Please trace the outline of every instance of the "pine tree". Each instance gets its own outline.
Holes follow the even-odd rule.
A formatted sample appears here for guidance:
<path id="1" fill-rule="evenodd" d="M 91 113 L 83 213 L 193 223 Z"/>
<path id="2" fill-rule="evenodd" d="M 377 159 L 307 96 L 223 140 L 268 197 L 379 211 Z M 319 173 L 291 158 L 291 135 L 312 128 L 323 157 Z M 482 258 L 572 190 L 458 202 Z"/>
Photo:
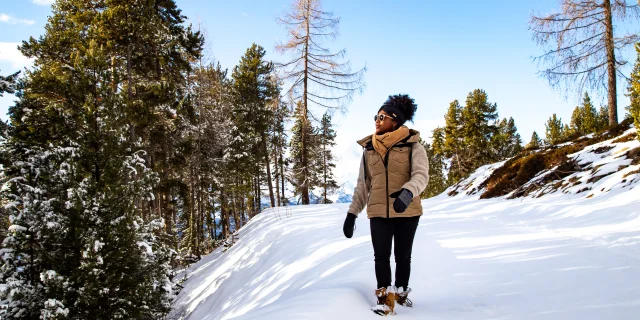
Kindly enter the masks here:
<path id="1" fill-rule="evenodd" d="M 18 76 L 20 72 L 15 73 L 5 77 L 0 75 L 0 97 L 2 97 L 4 92 L 5 93 L 9 93 L 11 94 L 15 92 L 16 83 L 17 77 Z"/>
<path id="2" fill-rule="evenodd" d="M 234 69 L 232 75 L 235 99 L 234 100 L 234 118 L 240 133 L 247 137 L 243 144 L 237 144 L 239 153 L 251 152 L 241 158 L 245 160 L 243 167 L 247 169 L 253 167 L 255 168 L 247 173 L 256 175 L 260 167 L 253 165 L 257 162 L 265 169 L 271 206 L 275 208 L 275 197 L 273 193 L 273 187 L 271 169 L 269 158 L 268 143 L 274 110 L 269 106 L 279 94 L 277 83 L 272 80 L 274 68 L 272 63 L 264 60 L 266 52 L 261 46 L 253 44 L 246 52 L 238 65 Z M 256 194 L 257 200 L 259 201 L 260 195 Z"/>
<path id="3" fill-rule="evenodd" d="M 431 145 L 421 140 L 420 142 L 426 149 L 429 161 L 429 183 L 421 195 L 421 198 L 424 199 L 439 195 L 440 194 L 445 191 L 448 186 L 447 179 L 444 173 L 445 167 L 444 156 L 442 150 L 444 142 L 444 129 L 439 127 L 433 130 L 433 140 Z"/>
<path id="4" fill-rule="evenodd" d="M 634 125 L 637 132 L 638 140 L 640 140 L 640 44 L 636 44 L 635 47 L 637 53 L 637 57 L 636 62 L 629 78 L 627 90 L 627 95 L 630 99 L 630 105 L 628 108 L 628 112 L 631 117 L 634 121 Z"/>
<path id="5" fill-rule="evenodd" d="M 300 201 L 304 205 L 304 188 L 312 189 L 320 180 L 319 176 L 320 170 L 315 170 L 318 162 L 314 160 L 318 149 L 316 136 L 317 132 L 308 119 L 308 115 L 304 116 L 304 110 L 302 102 L 298 101 L 294 114 L 294 124 L 291 130 L 292 137 L 290 141 L 290 146 L 291 152 L 290 156 L 292 164 L 292 172 L 289 180 L 294 187 L 295 194 L 301 194 Z M 303 139 L 307 140 L 303 145 Z"/>
<path id="6" fill-rule="evenodd" d="M 572 114 L 571 119 L 570 126 L 572 130 L 572 131 L 581 136 L 587 134 L 584 132 L 586 132 L 584 120 L 584 109 L 579 106 L 576 106 Z"/>
<path id="7" fill-rule="evenodd" d="M 341 61 L 346 55 L 346 50 L 341 50 L 334 53 L 321 45 L 323 39 L 337 37 L 339 20 L 332 12 L 323 11 L 321 0 L 296 0 L 289 11 L 278 21 L 287 27 L 289 35 L 288 41 L 277 45 L 276 50 L 282 53 L 293 52 L 293 60 L 279 65 L 280 69 L 284 71 L 284 79 L 291 83 L 291 88 L 286 92 L 292 94 L 292 101 L 301 101 L 302 111 L 296 115 L 308 118 L 299 123 L 306 126 L 314 105 L 322 109 L 344 110 L 355 94 L 362 92 L 364 85 L 363 79 L 366 68 L 353 72 L 348 61 Z M 309 193 L 310 187 L 307 183 L 313 180 L 305 175 L 311 173 L 308 167 L 310 163 L 306 157 L 310 153 L 309 138 L 304 135 L 312 129 L 302 127 L 300 141 L 300 159 L 298 175 L 304 176 L 298 182 L 303 184 L 296 187 L 301 194 L 302 204 L 309 204 Z"/>
<path id="8" fill-rule="evenodd" d="M 556 144 L 564 139 L 564 134 L 565 130 L 561 119 L 557 117 L 555 113 L 548 120 L 545 125 L 546 129 L 546 136 L 545 143 L 552 145 Z"/>
<path id="9" fill-rule="evenodd" d="M 322 190 L 322 196 L 321 203 L 332 203 L 328 198 L 328 194 L 333 192 L 339 188 L 334 176 L 333 171 L 335 167 L 334 158 L 332 154 L 332 149 L 336 144 L 335 139 L 336 135 L 331 122 L 331 115 L 326 111 L 321 121 L 318 135 L 319 141 L 318 145 L 320 153 L 318 160 L 320 160 L 321 175 L 320 177 L 321 181 L 319 186 Z"/>
<path id="10" fill-rule="evenodd" d="M 460 180 L 464 175 L 466 165 L 463 161 L 464 146 L 462 139 L 462 108 L 457 100 L 450 103 L 447 113 L 445 115 L 445 126 L 443 130 L 444 136 L 444 141 L 442 147 L 443 155 L 451 160 L 451 162 L 448 173 L 448 177 L 450 184 L 452 184 Z"/>
<path id="11" fill-rule="evenodd" d="M 176 136 L 174 128 L 191 109 L 185 96 L 185 75 L 190 69 L 189 62 L 198 56 L 202 41 L 199 35 L 182 26 L 184 19 L 172 0 L 160 0 L 153 3 L 107 2 L 90 2 L 75 0 L 58 0 L 54 7 L 43 37 L 22 43 L 21 53 L 36 60 L 34 70 L 28 74 L 18 103 L 10 110 L 11 124 L 9 139 L 3 147 L 11 164 L 6 171 L 11 182 L 3 195 L 11 202 L 12 225 L 5 245 L 1 273 L 2 283 L 16 287 L 0 293 L 8 304 L 3 317 L 20 319 L 41 318 L 101 319 L 124 318 L 150 319 L 162 317 L 169 309 L 172 286 L 169 280 L 172 252 L 164 229 L 163 208 L 158 206 L 160 190 L 154 188 L 167 176 L 169 152 Z"/>
<path id="12" fill-rule="evenodd" d="M 279 206 L 286 205 L 288 201 L 285 196 L 285 183 L 287 174 L 288 160 L 284 155 L 288 147 L 287 142 L 287 130 L 285 130 L 286 124 L 288 120 L 290 111 L 287 105 L 279 99 L 276 101 L 274 116 L 272 142 L 271 141 L 275 168 L 276 191 L 277 197 L 277 205 Z"/>
<path id="13" fill-rule="evenodd" d="M 597 119 L 596 124 L 597 122 L 597 127 L 596 132 L 599 132 L 604 130 L 608 128 L 608 107 L 605 105 L 601 105 L 599 110 L 597 114 Z"/>
<path id="14" fill-rule="evenodd" d="M 488 101 L 488 96 L 484 90 L 477 89 L 469 93 L 467 97 L 465 106 L 462 111 L 462 116 L 463 120 L 462 127 L 462 132 L 464 147 L 467 152 L 465 159 L 469 164 L 463 176 L 466 176 L 479 167 L 494 161 L 494 155 L 490 147 L 491 139 L 498 132 L 498 128 L 493 122 L 498 118 L 497 105 Z"/>
<path id="15" fill-rule="evenodd" d="M 533 150 L 538 149 L 541 147 L 542 147 L 542 142 L 538 135 L 536 131 L 534 131 L 531 138 L 530 142 L 526 145 L 525 149 L 529 150 Z"/>
<path id="16" fill-rule="evenodd" d="M 513 157 L 522 150 L 522 141 L 519 134 L 518 135 L 514 120 L 511 116 L 509 119 L 503 118 L 497 125 L 498 130 L 496 134 L 492 136 L 491 142 L 494 155 L 493 154 L 494 161 L 498 161 Z"/>

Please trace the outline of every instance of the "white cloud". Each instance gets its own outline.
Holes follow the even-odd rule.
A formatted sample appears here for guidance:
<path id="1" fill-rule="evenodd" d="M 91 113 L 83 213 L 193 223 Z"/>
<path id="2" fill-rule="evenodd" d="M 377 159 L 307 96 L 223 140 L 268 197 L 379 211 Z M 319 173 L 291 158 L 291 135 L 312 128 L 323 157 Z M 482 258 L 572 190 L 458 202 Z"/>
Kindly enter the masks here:
<path id="1" fill-rule="evenodd" d="M 49 5 L 53 4 L 54 0 L 32 0 L 33 3 L 39 5 Z"/>
<path id="2" fill-rule="evenodd" d="M 36 22 L 32 20 L 20 19 L 16 18 L 3 13 L 0 13 L 0 22 L 4 23 L 13 24 L 17 24 L 32 25 Z"/>
<path id="3" fill-rule="evenodd" d="M 17 42 L 0 42 L 0 63 L 7 62 L 11 65 L 11 68 L 15 69 L 19 69 L 33 65 L 33 59 L 26 58 L 16 47 L 21 44 Z"/>

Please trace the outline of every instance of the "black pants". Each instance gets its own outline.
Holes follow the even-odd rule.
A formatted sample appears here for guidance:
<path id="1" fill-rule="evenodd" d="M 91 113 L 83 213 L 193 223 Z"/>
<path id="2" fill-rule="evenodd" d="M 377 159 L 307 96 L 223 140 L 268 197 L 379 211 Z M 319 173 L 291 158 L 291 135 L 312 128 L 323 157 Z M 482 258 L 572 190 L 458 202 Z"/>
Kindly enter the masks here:
<path id="1" fill-rule="evenodd" d="M 413 243 L 419 220 L 419 216 L 414 217 L 400 218 L 371 218 L 370 221 L 371 234 L 374 251 L 376 279 L 378 288 L 391 286 L 391 269 L 390 262 L 392 243 L 392 239 L 394 242 L 394 255 L 396 263 L 395 282 L 395 287 L 402 287 L 406 288 L 408 285 L 410 274 L 411 255 Z"/>

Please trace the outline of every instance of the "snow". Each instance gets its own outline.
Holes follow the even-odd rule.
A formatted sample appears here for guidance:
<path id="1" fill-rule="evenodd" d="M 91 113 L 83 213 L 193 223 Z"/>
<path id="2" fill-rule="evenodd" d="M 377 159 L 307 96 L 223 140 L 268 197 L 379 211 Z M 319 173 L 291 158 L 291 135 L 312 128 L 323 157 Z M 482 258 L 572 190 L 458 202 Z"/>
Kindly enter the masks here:
<path id="1" fill-rule="evenodd" d="M 425 211 L 420 221 L 413 249 L 411 281 L 413 308 L 396 307 L 398 319 L 635 319 L 640 312 L 640 244 L 640 174 L 629 174 L 640 168 L 622 155 L 640 145 L 637 140 L 615 143 L 610 140 L 586 148 L 569 156 L 585 168 L 564 178 L 568 182 L 583 181 L 579 184 L 570 184 L 552 192 L 508 200 L 504 197 L 480 200 L 482 182 L 504 163 L 483 166 L 458 185 L 458 193 L 454 196 L 441 195 L 421 202 Z M 238 231 L 238 239 L 229 249 L 223 246 L 174 277 L 184 287 L 176 298 L 169 319 L 380 319 L 369 310 L 375 301 L 375 272 L 368 220 L 364 212 L 357 221 L 353 239 L 345 239 L 341 229 L 349 204 L 290 206 L 286 215 L 277 208 L 265 210 Z M 589 192 L 579 192 L 587 186 Z M 544 172 L 533 179 L 540 179 Z M 589 180 L 601 176 L 598 181 Z"/>
<path id="2" fill-rule="evenodd" d="M 413 250 L 411 287 L 414 309 L 398 308 L 397 317 L 411 319 L 632 319 L 640 312 L 640 288 L 635 281 L 640 275 L 640 188 L 618 189 L 601 196 L 577 201 L 574 196 L 555 194 L 536 199 L 505 200 L 501 199 L 477 200 L 476 196 L 450 197 L 443 195 L 422 202 L 426 213 L 421 219 Z M 352 239 L 345 239 L 342 233 L 342 222 L 349 204 L 292 206 L 291 217 L 276 216 L 275 208 L 260 214 L 239 231 L 239 241 L 224 253 L 219 249 L 186 270 L 188 278 L 174 305 L 173 315 L 178 319 L 297 319 L 377 319 L 369 309 L 374 302 L 375 276 L 368 221 L 362 214 Z"/>

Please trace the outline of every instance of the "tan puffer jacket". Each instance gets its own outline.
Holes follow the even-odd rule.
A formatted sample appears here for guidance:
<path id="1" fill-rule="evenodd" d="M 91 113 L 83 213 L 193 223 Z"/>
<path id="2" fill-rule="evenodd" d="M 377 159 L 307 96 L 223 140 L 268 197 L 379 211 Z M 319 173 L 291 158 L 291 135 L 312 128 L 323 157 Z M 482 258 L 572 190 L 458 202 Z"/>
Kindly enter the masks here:
<path id="1" fill-rule="evenodd" d="M 364 156 L 361 162 L 359 174 L 352 201 L 348 212 L 358 215 L 366 205 L 368 218 L 377 217 L 391 218 L 419 216 L 423 213 L 419 195 L 426 187 L 429 180 L 428 168 L 429 164 L 426 150 L 419 142 L 419 131 L 410 130 L 410 136 L 406 139 L 395 144 L 386 155 L 384 159 L 373 148 L 371 142 L 372 136 L 367 136 L 357 142 L 364 148 Z M 414 196 L 413 200 L 404 213 L 396 213 L 393 208 L 394 197 L 390 199 L 389 195 L 403 188 L 409 190 Z"/>

